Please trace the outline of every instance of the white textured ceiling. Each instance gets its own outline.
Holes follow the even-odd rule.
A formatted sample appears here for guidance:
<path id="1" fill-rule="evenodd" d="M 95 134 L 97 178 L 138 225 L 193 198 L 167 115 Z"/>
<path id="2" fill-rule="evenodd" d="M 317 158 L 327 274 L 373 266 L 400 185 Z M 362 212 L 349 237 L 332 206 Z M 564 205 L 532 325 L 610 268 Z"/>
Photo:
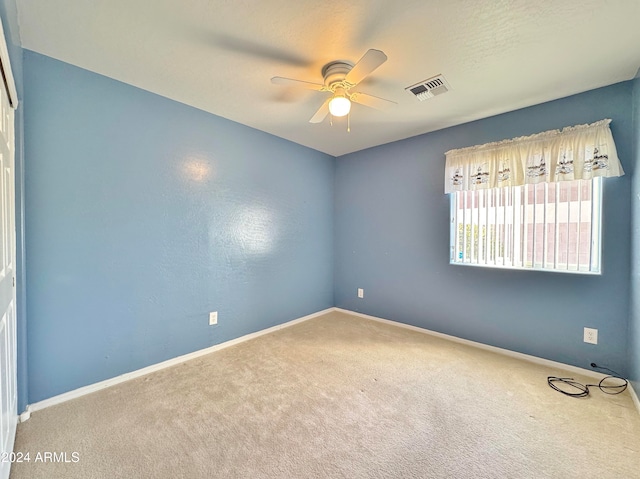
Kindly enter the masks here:
<path id="1" fill-rule="evenodd" d="M 104 75 L 335 156 L 581 92 L 633 78 L 640 65 L 640 0 L 407 0 L 403 1 L 345 0 L 16 0 L 20 39 L 23 47 Z M 370 47 L 384 51 L 389 58 L 358 89 L 399 103 L 392 111 L 382 112 L 357 105 L 352 109 L 350 134 L 343 119 L 313 125 L 307 121 L 325 100 L 325 93 L 273 85 L 269 78 L 281 76 L 322 83 L 321 67 L 336 58 L 356 62 Z M 443 74 L 453 88 L 449 93 L 421 102 L 403 89 L 437 74 Z"/>

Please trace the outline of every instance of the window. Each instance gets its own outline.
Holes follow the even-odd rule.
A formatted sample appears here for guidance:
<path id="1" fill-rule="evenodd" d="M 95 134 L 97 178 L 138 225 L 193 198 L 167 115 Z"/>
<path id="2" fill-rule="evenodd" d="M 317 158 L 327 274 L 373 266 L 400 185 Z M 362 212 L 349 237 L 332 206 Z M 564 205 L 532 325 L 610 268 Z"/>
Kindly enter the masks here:
<path id="1" fill-rule="evenodd" d="M 602 190 L 600 177 L 589 180 L 578 180 L 466 191 L 458 191 L 451 194 L 451 263 L 506 268 L 564 271 L 600 274 L 600 233 Z"/>
<path id="2" fill-rule="evenodd" d="M 624 176 L 609 125 L 612 120 L 606 119 L 587 125 L 579 125 L 498 142 L 452 150 L 446 153 L 445 192 L 451 195 L 450 263 L 455 264 L 508 268 L 560 271 L 590 274 L 599 274 L 601 270 L 601 219 L 603 178 Z"/>

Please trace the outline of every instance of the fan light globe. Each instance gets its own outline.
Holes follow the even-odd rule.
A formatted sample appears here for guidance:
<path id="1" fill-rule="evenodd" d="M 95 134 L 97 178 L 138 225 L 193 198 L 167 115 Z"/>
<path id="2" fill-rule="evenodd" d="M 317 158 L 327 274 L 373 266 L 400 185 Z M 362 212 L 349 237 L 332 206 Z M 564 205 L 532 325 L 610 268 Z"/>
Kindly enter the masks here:
<path id="1" fill-rule="evenodd" d="M 351 104 L 350 100 L 344 96 L 334 96 L 329 103 L 329 110 L 331 114 L 335 117 L 340 117 L 344 116 L 348 114 L 350 110 Z"/>

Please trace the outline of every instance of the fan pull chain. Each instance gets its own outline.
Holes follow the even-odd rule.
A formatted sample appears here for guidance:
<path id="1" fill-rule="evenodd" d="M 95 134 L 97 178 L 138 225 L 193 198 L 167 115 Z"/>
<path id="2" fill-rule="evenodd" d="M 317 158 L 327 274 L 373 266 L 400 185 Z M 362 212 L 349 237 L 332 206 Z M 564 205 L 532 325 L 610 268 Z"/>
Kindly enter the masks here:
<path id="1" fill-rule="evenodd" d="M 333 126 L 333 115 L 330 114 L 330 126 Z"/>
<path id="2" fill-rule="evenodd" d="M 348 113 L 347 118 L 347 132 L 350 132 L 350 113 Z"/>

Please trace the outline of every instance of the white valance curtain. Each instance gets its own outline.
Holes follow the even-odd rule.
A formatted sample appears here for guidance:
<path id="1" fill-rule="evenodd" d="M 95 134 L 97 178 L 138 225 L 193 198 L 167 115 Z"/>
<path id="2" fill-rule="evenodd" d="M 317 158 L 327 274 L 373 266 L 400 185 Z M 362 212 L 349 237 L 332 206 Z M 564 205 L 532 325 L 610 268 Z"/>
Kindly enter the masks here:
<path id="1" fill-rule="evenodd" d="M 609 126 L 611 119 L 606 119 L 591 124 L 568 127 L 561 130 L 552 130 L 528 136 L 460 149 L 446 151 L 445 193 L 547 182 L 556 182 L 599 177 L 612 177 L 624 175 Z"/>

